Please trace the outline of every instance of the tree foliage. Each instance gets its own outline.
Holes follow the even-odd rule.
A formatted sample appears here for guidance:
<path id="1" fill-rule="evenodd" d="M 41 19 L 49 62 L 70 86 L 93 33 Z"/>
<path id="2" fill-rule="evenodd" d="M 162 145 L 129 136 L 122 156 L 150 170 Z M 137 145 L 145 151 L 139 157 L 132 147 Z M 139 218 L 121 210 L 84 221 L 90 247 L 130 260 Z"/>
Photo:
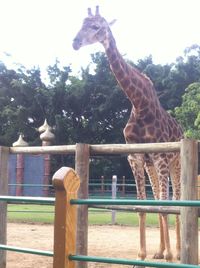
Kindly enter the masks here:
<path id="1" fill-rule="evenodd" d="M 23 133 L 27 141 L 32 145 L 38 145 L 41 143 L 37 129 L 43 122 L 46 117 L 48 122 L 53 127 L 56 137 L 55 144 L 73 144 L 77 142 L 91 143 L 124 143 L 123 130 L 130 114 L 131 106 L 128 100 L 119 87 L 110 69 L 108 61 L 104 53 L 96 53 L 91 56 L 94 68 L 91 73 L 89 66 L 82 70 L 79 76 L 71 75 L 71 67 L 67 66 L 61 67 L 58 60 L 54 65 L 47 67 L 47 79 L 48 83 L 44 83 L 39 68 L 27 69 L 20 65 L 14 69 L 10 69 L 2 62 L 0 62 L 0 144 L 10 146 L 17 138 L 19 133 Z M 182 124 L 188 136 L 199 138 L 200 119 L 199 108 L 200 58 L 200 48 L 197 44 L 185 49 L 184 56 L 178 57 L 174 63 L 162 65 L 153 63 L 152 55 L 138 61 L 137 63 L 129 62 L 148 75 L 153 82 L 162 105 L 166 110 L 170 110 Z M 99 161 L 93 161 L 92 165 L 95 171 L 105 170 L 109 168 L 110 171 L 117 170 L 120 174 L 121 170 L 126 175 L 128 169 L 127 161 L 115 158 L 114 162 L 109 162 L 107 167 L 103 166 Z"/>
<path id="2" fill-rule="evenodd" d="M 184 128 L 185 132 L 185 135 L 190 138 L 200 139 L 200 83 L 198 82 L 190 84 L 182 98 L 183 99 L 182 104 L 180 107 L 176 107 L 175 110 L 175 114 L 177 118 L 180 122 Z"/>

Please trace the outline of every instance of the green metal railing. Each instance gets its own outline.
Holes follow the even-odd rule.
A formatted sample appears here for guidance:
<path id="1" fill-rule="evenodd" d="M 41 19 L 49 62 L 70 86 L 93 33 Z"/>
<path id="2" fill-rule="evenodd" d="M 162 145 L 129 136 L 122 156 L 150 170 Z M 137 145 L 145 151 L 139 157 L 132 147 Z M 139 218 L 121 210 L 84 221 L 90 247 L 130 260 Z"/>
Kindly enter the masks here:
<path id="1" fill-rule="evenodd" d="M 49 204 L 47 205 L 51 204 L 51 205 L 55 203 L 55 198 L 51 198 L 31 197 L 27 197 L 5 196 L 0 196 L 0 201 L 12 203 L 17 203 L 36 204 Z M 15 251 L 15 252 L 31 254 L 44 256 L 53 257 L 53 252 L 49 251 L 39 250 L 13 246 L 5 245 L 0 244 L 0 250 Z"/>
<path id="2" fill-rule="evenodd" d="M 11 203 L 19 203 L 36 204 L 46 204 L 44 205 L 51 204 L 55 204 L 55 198 L 51 197 L 53 198 L 49 198 L 43 197 L 45 198 L 37 197 L 27 197 L 19 196 L 21 197 L 17 196 L 0 196 L 0 201 L 3 201 Z"/>
<path id="3" fill-rule="evenodd" d="M 91 256 L 75 255 L 71 255 L 70 254 L 69 259 L 74 261 L 91 262 L 101 263 L 114 264 L 128 265 L 145 266 L 151 267 L 168 268 L 199 268 L 199 266 L 198 265 L 180 264 L 175 263 L 157 262 L 151 262 L 147 261 L 135 260 L 120 258 L 111 258 L 99 257 Z"/>
<path id="4" fill-rule="evenodd" d="M 17 252 L 22 253 L 31 254 L 38 255 L 42 256 L 53 257 L 53 252 L 49 251 L 40 250 L 32 249 L 27 248 L 19 247 L 4 245 L 0 244 L 0 250 L 4 250 Z"/>
<path id="5" fill-rule="evenodd" d="M 117 205 L 131 205 L 150 206 L 148 205 L 155 206 L 172 206 L 199 207 L 200 205 L 200 200 L 194 200 L 190 201 L 186 200 L 161 200 L 142 200 L 122 199 L 77 199 L 75 200 L 73 199 L 69 202 L 73 205 Z"/>
<path id="6" fill-rule="evenodd" d="M 70 201 L 71 205 L 132 205 L 136 205 L 149 206 L 147 205 L 156 206 L 173 206 L 196 207 L 200 207 L 200 200 L 195 200 L 191 201 L 185 200 L 178 200 L 174 201 L 164 200 L 143 200 L 121 199 L 73 199 Z M 111 258 L 90 256 L 74 255 L 69 255 L 68 258 L 73 261 L 93 262 L 100 263 L 128 265 L 133 265 L 153 267 L 168 268 L 199 268 L 199 266 L 197 265 L 182 264 L 161 262 L 153 262 L 137 260 L 126 259 L 120 258 Z M 0 197 L 0 201 L 9 202 L 23 203 L 46 204 L 55 204 L 55 198 L 47 198 L 25 197 L 1 196 Z M 52 257 L 54 256 L 54 253 L 50 251 L 39 250 L 19 247 L 11 246 L 4 245 L 0 244 L 0 250 L 5 250 L 38 255 Z"/>

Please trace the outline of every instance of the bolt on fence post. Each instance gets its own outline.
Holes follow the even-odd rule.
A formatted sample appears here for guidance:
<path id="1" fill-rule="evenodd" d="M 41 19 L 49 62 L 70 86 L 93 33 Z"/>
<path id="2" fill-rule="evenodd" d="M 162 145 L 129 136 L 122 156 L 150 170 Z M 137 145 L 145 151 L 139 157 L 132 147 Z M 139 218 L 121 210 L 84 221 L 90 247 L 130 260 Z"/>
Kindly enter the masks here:
<path id="1" fill-rule="evenodd" d="M 54 251 L 53 268 L 75 268 L 75 262 L 68 259 L 69 255 L 76 253 L 76 237 L 77 215 L 77 205 L 71 205 L 70 202 L 71 199 L 77 199 L 77 194 L 80 184 L 80 180 L 76 173 L 73 169 L 66 167 L 62 167 L 54 174 L 53 179 L 53 184 L 55 188 L 56 199 L 55 202 L 55 209 L 54 232 Z"/>
<path id="2" fill-rule="evenodd" d="M 117 193 L 117 177 L 118 176 L 114 175 L 112 177 L 112 199 L 116 199 Z M 114 210 L 112 210 L 112 224 L 116 224 L 116 211 Z"/>

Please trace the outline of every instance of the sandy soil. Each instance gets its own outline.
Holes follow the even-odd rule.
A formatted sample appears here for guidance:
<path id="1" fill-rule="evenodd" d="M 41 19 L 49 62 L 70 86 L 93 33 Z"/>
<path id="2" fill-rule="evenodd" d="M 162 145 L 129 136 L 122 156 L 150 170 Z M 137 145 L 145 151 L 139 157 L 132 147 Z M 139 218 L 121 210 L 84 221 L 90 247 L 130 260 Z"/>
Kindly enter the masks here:
<path id="1" fill-rule="evenodd" d="M 138 228 L 123 226 L 89 226 L 89 255 L 102 256 L 106 257 L 137 258 L 137 251 L 139 243 L 139 235 Z M 53 250 L 53 225 L 20 224 L 10 223 L 8 225 L 8 245 L 18 246 L 44 250 Z M 13 252 L 7 252 L 7 268 L 52 268 L 52 258 L 28 254 L 17 253 Z M 158 229 L 154 228 L 148 228 L 147 235 L 147 243 L 148 255 L 147 259 L 152 260 L 152 257 L 158 247 L 159 243 Z M 87 266 L 90 268 L 99 267 L 103 268 L 107 267 L 126 267 L 122 265 L 100 264 L 91 263 Z M 175 254 L 175 237 L 174 230 L 170 230 L 171 236 L 172 248 Z M 132 266 L 125 266 L 128 267 Z"/>

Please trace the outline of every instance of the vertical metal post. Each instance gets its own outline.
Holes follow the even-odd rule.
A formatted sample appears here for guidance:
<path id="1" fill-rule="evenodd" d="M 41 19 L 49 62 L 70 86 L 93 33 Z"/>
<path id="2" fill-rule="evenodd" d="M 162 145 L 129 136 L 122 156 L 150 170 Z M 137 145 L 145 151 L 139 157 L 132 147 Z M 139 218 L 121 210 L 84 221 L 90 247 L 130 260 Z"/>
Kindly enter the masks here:
<path id="1" fill-rule="evenodd" d="M 197 187 L 198 161 L 198 142 L 194 140 L 186 139 L 181 140 L 181 200 L 197 200 Z M 181 210 L 181 263 L 190 264 L 194 264 L 198 265 L 198 208 L 194 207 L 182 207 Z"/>
<path id="2" fill-rule="evenodd" d="M 122 176 L 122 195 L 125 196 L 125 176 Z"/>
<path id="3" fill-rule="evenodd" d="M 112 177 L 112 199 L 116 199 L 117 195 L 117 177 L 118 176 L 114 175 Z M 116 210 L 112 210 L 112 224 L 116 224 Z"/>
<path id="4" fill-rule="evenodd" d="M 0 147 L 0 195 L 8 195 L 8 166 L 9 148 L 7 147 Z M 7 240 L 7 202 L 0 202 L 0 244 L 6 244 Z M 6 251 L 0 251 L 0 267 L 2 268 L 6 268 Z"/>
<path id="5" fill-rule="evenodd" d="M 104 176 L 101 176 L 101 194 L 104 195 Z"/>

